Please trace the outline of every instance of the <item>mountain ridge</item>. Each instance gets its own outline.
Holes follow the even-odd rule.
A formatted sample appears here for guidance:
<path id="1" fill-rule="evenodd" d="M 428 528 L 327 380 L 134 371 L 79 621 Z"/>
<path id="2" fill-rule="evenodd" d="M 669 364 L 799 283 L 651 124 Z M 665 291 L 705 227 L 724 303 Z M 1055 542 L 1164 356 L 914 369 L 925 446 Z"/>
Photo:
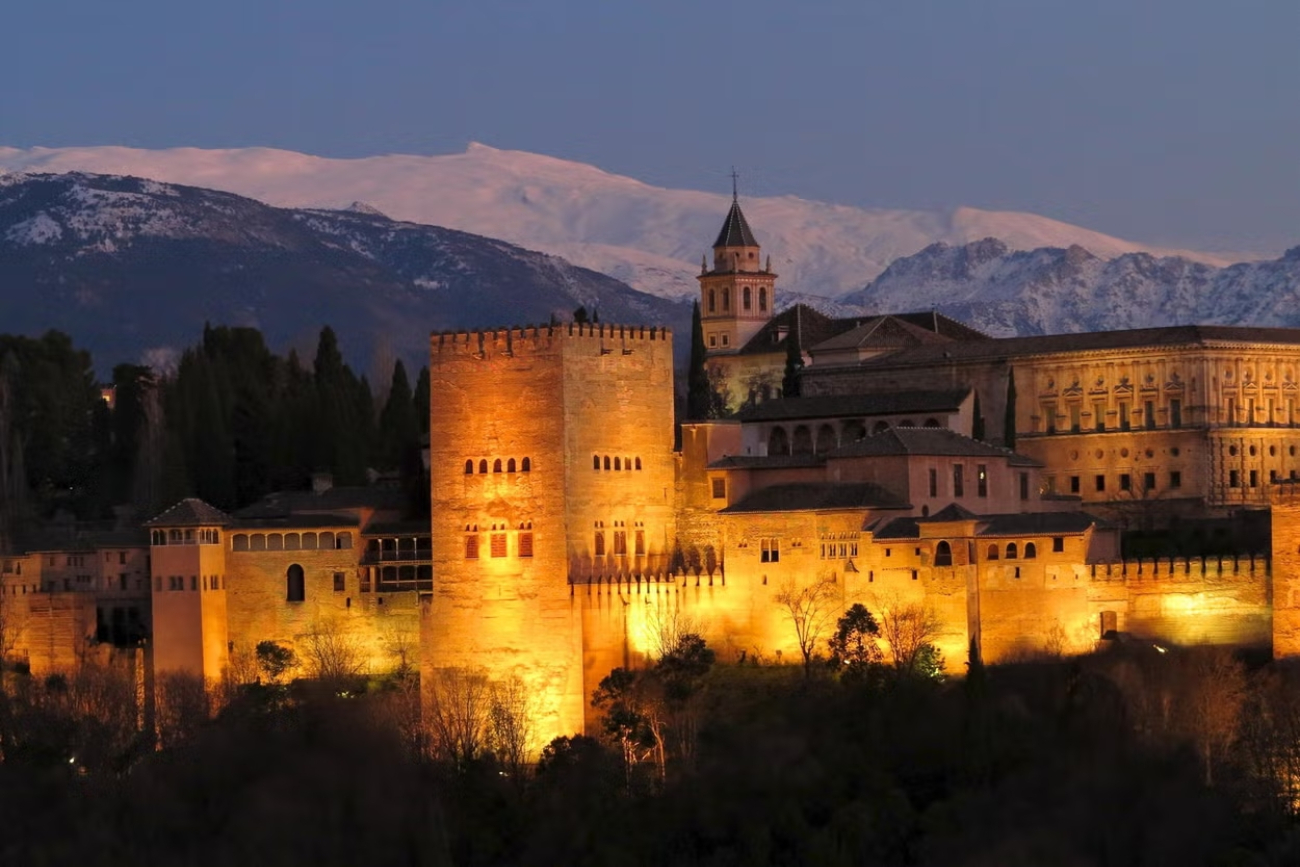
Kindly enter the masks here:
<path id="1" fill-rule="evenodd" d="M 463 152 L 436 156 L 391 155 L 346 159 L 318 157 L 273 148 L 148 150 L 119 147 L 0 149 L 0 170 L 81 170 L 140 176 L 239 193 L 277 206 L 343 208 L 359 200 L 399 220 L 454 228 L 554 254 L 665 298 L 694 297 L 700 255 L 705 254 L 730 203 L 728 195 L 659 187 L 582 163 L 472 142 Z M 784 196 L 742 198 L 745 213 L 788 290 L 833 298 L 879 275 L 894 260 L 920 251 L 934 241 L 962 244 L 992 235 L 1019 249 L 1079 244 L 1105 259 L 1142 249 L 1223 266 L 1230 261 L 1215 255 L 1140 244 L 1032 214 L 961 207 L 946 211 L 867 209 Z"/>

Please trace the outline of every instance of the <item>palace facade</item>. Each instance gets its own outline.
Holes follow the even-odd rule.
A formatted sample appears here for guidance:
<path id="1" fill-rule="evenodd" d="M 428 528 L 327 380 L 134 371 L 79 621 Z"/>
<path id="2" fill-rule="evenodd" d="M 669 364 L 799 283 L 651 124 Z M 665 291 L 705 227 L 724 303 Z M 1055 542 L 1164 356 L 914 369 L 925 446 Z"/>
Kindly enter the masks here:
<path id="1" fill-rule="evenodd" d="M 1300 600 L 1289 588 L 1299 578 L 1300 510 L 1288 499 L 1297 468 L 1294 406 L 1300 331 L 1193 327 L 996 340 L 932 312 L 832 320 L 804 307 L 775 314 L 775 279 L 736 201 L 699 283 L 709 361 L 741 410 L 733 419 L 685 422 L 674 444 L 672 336 L 666 329 L 582 323 L 433 334 L 430 348 L 431 412 L 429 460 L 432 519 L 404 520 L 400 491 L 333 487 L 321 478 L 311 491 L 279 494 L 232 515 L 187 499 L 135 530 L 67 537 L 3 557 L 3 650 L 41 672 L 74 666 L 88 654 L 143 643 L 155 677 L 174 671 L 219 681 L 268 640 L 294 649 L 307 675 L 327 648 L 345 646 L 358 671 L 379 672 L 418 662 L 428 690 L 444 669 L 472 669 L 523 681 L 534 698 L 538 744 L 590 725 L 590 693 L 613 667 L 645 664 L 680 630 L 699 631 L 725 660 L 795 661 L 801 653 L 789 599 L 816 587 L 825 636 L 849 604 L 924 617 L 949 670 L 960 673 L 973 643 L 989 662 L 1090 650 L 1115 639 L 1269 647 L 1278 655 L 1300 653 Z M 1291 548 L 1223 558 L 1120 559 L 1119 521 L 1267 506 L 1276 501 L 1274 536 Z M 798 340 L 805 363 L 799 396 L 777 397 L 790 339 Z"/>

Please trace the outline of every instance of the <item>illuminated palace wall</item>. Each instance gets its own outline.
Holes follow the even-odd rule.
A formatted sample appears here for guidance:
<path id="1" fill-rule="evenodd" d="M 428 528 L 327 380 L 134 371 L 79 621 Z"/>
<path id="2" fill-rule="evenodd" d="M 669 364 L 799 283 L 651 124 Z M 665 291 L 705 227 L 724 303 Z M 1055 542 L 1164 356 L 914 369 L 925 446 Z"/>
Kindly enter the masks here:
<path id="1" fill-rule="evenodd" d="M 551 735 L 581 731 L 589 698 L 583 667 L 607 670 L 622 662 L 623 642 L 597 630 L 585 642 L 581 606 L 575 604 L 575 587 L 619 562 L 648 573 L 665 569 L 675 530 L 671 337 L 667 330 L 567 323 L 561 326 L 433 335 L 430 370 L 432 402 L 430 441 L 434 591 L 424 599 L 421 660 L 425 690 L 433 690 L 439 668 L 485 668 L 494 678 L 521 677 L 538 701 L 538 729 Z"/>
<path id="2" fill-rule="evenodd" d="M 685 426 L 681 454 L 672 453 L 671 346 L 666 332 L 605 326 L 566 326 L 434 335 L 432 345 L 431 473 L 435 591 L 422 597 L 421 660 L 426 690 L 434 690 L 439 669 L 465 667 L 523 679 L 539 702 L 536 746 L 590 724 L 589 694 L 612 668 L 653 659 L 664 635 L 683 629 L 701 632 L 724 660 L 799 661 L 792 618 L 776 598 L 782 590 L 831 581 L 830 622 L 855 601 L 879 613 L 884 607 L 917 604 L 934 613 L 941 624 L 934 638 L 953 672 L 962 671 L 972 636 L 990 663 L 1044 653 L 1086 653 L 1111 631 L 1160 642 L 1266 645 L 1271 637 L 1270 579 L 1265 561 L 1114 561 L 1113 535 L 1099 534 L 1086 519 L 1073 531 L 1027 531 L 989 543 L 979 518 L 923 524 L 919 539 L 875 538 L 864 527 L 864 508 L 723 513 L 707 468 L 714 450 L 728 451 L 741 441 L 735 425 L 716 425 L 713 445 L 698 426 Z M 671 562 L 676 539 L 691 566 L 684 573 Z M 935 565 L 941 542 L 953 550 L 953 565 Z M 909 513 L 896 507 L 878 512 L 883 519 Z M 770 544 L 780 547 L 779 560 L 764 554 Z M 1023 554 L 1009 560 L 1008 544 Z"/>

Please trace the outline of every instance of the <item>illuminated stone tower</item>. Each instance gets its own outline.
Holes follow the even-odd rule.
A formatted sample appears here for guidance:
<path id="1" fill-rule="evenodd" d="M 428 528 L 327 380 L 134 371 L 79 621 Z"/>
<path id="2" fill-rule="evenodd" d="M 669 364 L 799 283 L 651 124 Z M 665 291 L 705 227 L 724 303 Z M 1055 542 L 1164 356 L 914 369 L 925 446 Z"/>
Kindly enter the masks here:
<path id="1" fill-rule="evenodd" d="M 431 343 L 430 459 L 434 588 L 421 602 L 421 659 L 426 698 L 432 698 L 443 669 L 483 670 L 493 679 L 519 677 L 535 701 L 535 749 L 557 735 L 581 732 L 589 697 L 584 683 L 583 598 L 574 587 L 603 576 L 639 573 L 666 559 L 675 534 L 671 335 L 664 329 L 566 324 L 482 332 L 434 334 Z"/>
<path id="2" fill-rule="evenodd" d="M 147 523 L 151 534 L 150 569 L 152 574 L 153 662 L 156 673 L 174 672 L 198 675 L 209 681 L 221 679 L 228 660 L 228 644 L 224 529 L 232 523 L 229 516 L 198 499 L 190 498 L 182 501 Z"/>
<path id="3" fill-rule="evenodd" d="M 770 261 L 763 263 L 760 248 L 741 210 L 733 187 L 733 202 L 713 247 L 713 266 L 710 270 L 705 262 L 698 278 L 701 288 L 701 315 L 706 347 L 709 355 L 735 353 L 772 317 L 774 302 L 774 283 L 777 275 L 771 272 Z"/>

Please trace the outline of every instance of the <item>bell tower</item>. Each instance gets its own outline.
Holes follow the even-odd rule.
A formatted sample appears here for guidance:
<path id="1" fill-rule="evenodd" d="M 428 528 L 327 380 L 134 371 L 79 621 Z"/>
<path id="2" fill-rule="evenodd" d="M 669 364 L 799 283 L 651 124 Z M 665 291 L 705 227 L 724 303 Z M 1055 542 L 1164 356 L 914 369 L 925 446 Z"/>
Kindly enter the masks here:
<path id="1" fill-rule="evenodd" d="M 701 287 L 700 310 L 707 352 L 710 356 L 737 352 L 773 316 L 775 274 L 771 272 L 770 258 L 763 264 L 760 248 L 740 208 L 733 171 L 733 201 L 723 226 L 713 246 L 713 262 L 711 270 L 706 261 L 702 262 L 702 272 L 698 277 Z"/>

